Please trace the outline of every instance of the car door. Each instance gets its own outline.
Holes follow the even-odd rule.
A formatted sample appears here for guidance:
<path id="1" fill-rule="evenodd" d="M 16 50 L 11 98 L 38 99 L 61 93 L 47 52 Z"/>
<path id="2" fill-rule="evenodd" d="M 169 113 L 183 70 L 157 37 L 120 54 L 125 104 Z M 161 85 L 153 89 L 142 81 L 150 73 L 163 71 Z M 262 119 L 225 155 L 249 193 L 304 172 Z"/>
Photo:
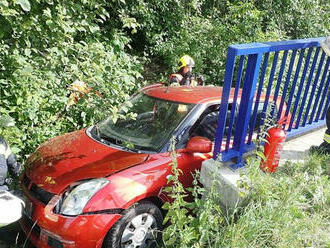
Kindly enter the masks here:
<path id="1" fill-rule="evenodd" d="M 182 172 L 179 179 L 185 187 L 192 187 L 193 175 L 196 170 L 200 170 L 203 161 L 212 158 L 213 152 L 206 153 L 194 152 L 190 152 L 185 149 L 185 148 L 177 149 L 177 157 L 178 167 Z M 215 104 L 206 108 L 199 117 L 186 132 L 189 132 L 185 139 L 185 141 L 181 141 L 181 143 L 187 143 L 192 137 L 197 136 L 205 137 L 214 142 L 218 119 L 219 105 Z"/>

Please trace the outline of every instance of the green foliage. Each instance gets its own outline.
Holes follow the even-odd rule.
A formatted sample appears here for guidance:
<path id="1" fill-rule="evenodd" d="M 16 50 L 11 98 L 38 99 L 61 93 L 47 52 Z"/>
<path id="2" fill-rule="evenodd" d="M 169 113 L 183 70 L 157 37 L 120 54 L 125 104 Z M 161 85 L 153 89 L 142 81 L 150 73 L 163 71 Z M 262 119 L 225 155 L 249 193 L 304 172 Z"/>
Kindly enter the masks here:
<path id="1" fill-rule="evenodd" d="M 329 3 L 324 3 L 317 1 L 313 4 L 308 1 L 291 1 L 284 7 L 280 9 L 280 1 L 276 2 L 233 1 L 225 2 L 221 1 L 213 2 L 211 6 L 210 1 L 200 1 L 194 5 L 185 4 L 181 2 L 181 6 L 176 6 L 178 15 L 172 22 L 169 26 L 165 25 L 161 28 L 162 32 L 154 35 L 152 39 L 145 37 L 154 46 L 148 49 L 151 54 L 162 57 L 167 64 L 171 66 L 173 71 L 176 70 L 176 64 L 179 56 L 186 53 L 192 55 L 196 60 L 196 71 L 205 75 L 208 84 L 216 84 L 221 85 L 224 73 L 225 61 L 228 45 L 236 43 L 256 42 L 274 40 L 278 40 L 326 35 L 329 25 L 329 18 L 326 18 L 326 14 L 325 10 L 330 8 Z M 282 15 L 292 20 L 280 19 Z M 297 12 L 293 12 L 287 5 L 292 7 Z M 312 16 L 307 14 L 308 10 L 312 12 Z"/>
<path id="2" fill-rule="evenodd" d="M 223 78 L 228 45 L 233 44 L 251 42 L 257 42 L 324 36 L 328 34 L 330 27 L 330 21 L 326 14 L 330 8 L 330 1 L 290 0 L 286 1 L 200 1 L 192 7 L 187 2 L 184 11 L 177 7 L 177 17 L 173 20 L 170 28 L 164 25 L 161 35 L 156 35 L 157 39 L 149 40 L 154 45 L 150 50 L 152 54 L 163 57 L 167 64 L 171 65 L 174 71 L 178 59 L 182 54 L 187 53 L 194 57 L 196 61 L 196 71 L 205 75 L 207 83 L 221 85 Z"/>
<path id="3" fill-rule="evenodd" d="M 177 0 L 77 0 L 73 1 L 55 0 L 0 0 L 0 115 L 9 116 L 15 119 L 16 126 L 0 130 L 0 134 L 8 139 L 13 151 L 23 160 L 42 142 L 51 137 L 91 125 L 109 115 L 115 120 L 119 119 L 118 105 L 127 100 L 130 94 L 143 85 L 142 74 L 153 82 L 167 78 L 168 73 L 176 71 L 177 59 L 186 53 L 194 57 L 196 64 L 195 72 L 205 75 L 207 84 L 222 85 L 228 44 L 302 38 L 329 35 L 330 25 L 329 13 L 330 2 L 325 0 L 256 0 L 252 1 L 222 0 L 181 1 Z M 172 204 L 167 204 L 168 214 L 166 218 L 168 225 L 164 232 L 164 243 L 170 247 L 329 247 L 329 207 L 330 203 L 329 170 L 329 157 L 312 156 L 305 164 L 289 164 L 274 175 L 265 175 L 258 170 L 256 165 L 250 167 L 251 197 L 249 204 L 238 216 L 224 216 L 219 209 L 214 185 L 205 198 L 199 199 L 204 190 L 199 187 L 196 178 L 194 188 L 186 190 L 178 180 L 180 172 L 177 168 L 176 157 L 173 152 Z M 93 90 L 67 109 L 69 91 L 68 86 L 77 80 L 84 81 Z M 193 196 L 193 202 L 187 202 L 185 197 L 188 193 Z"/>
<path id="4" fill-rule="evenodd" d="M 169 73 L 176 71 L 178 58 L 187 53 L 194 57 L 196 62 L 195 73 L 204 75 L 207 84 L 222 85 L 228 44 L 320 36 L 325 36 L 330 28 L 327 14 L 330 7 L 329 1 L 320 0 L 252 1 L 242 1 L 204 0 L 200 1 L 156 0 L 90 0 L 65 1 L 61 0 L 1 0 L 0 8 L 0 114 L 10 115 L 16 122 L 16 127 L 0 131 L 10 142 L 14 150 L 22 156 L 30 153 L 43 141 L 53 136 L 90 125 L 109 115 L 118 120 L 117 106 L 128 98 L 130 94 L 143 85 L 142 75 L 151 82 L 166 80 Z M 77 104 L 65 111 L 70 91 L 66 88 L 76 80 L 84 81 L 93 91 L 79 100 Z"/>
<path id="5" fill-rule="evenodd" d="M 172 161 L 171 165 L 173 174 L 169 181 L 173 186 L 164 189 L 173 200 L 171 203 L 165 203 L 164 207 L 167 211 L 167 214 L 163 222 L 170 224 L 165 229 L 163 233 L 163 238 L 165 247 L 180 247 L 184 248 L 197 247 L 204 247 L 221 237 L 216 237 L 219 227 L 222 226 L 224 220 L 221 214 L 221 209 L 217 204 L 217 199 L 218 199 L 214 183 L 211 190 L 204 199 L 201 199 L 201 195 L 206 191 L 198 183 L 198 172 L 194 179 L 193 186 L 195 187 L 186 189 L 179 180 L 181 172 L 178 168 L 176 154 L 174 148 L 173 144 L 171 153 Z M 192 202 L 187 200 L 187 196 L 193 198 Z"/>
<path id="6" fill-rule="evenodd" d="M 330 229 L 329 211 L 330 201 L 330 181 L 329 166 L 330 156 L 322 156 L 313 153 L 307 159 L 305 163 L 288 163 L 284 166 L 279 168 L 275 174 L 266 174 L 259 169 L 260 160 L 250 160 L 247 177 L 242 185 L 249 190 L 247 205 L 243 208 L 237 208 L 230 214 L 222 213 L 217 202 L 218 196 L 213 185 L 205 198 L 200 199 L 200 193 L 206 193 L 195 183 L 194 189 L 190 189 L 194 196 L 194 201 L 190 204 L 184 200 L 186 193 L 177 180 L 176 176 L 172 177 L 173 185 L 170 191 L 174 200 L 173 204 L 166 205 L 168 212 L 166 219 L 170 224 L 164 231 L 164 239 L 165 247 L 280 247 L 328 247 L 330 243 L 329 233 Z M 174 176 L 176 170 L 174 165 Z"/>
<path id="7" fill-rule="evenodd" d="M 329 1 L 319 0 L 269 0 L 256 0 L 255 3 L 259 10 L 264 13 L 264 25 L 265 29 L 275 31 L 278 29 L 282 31 L 288 39 L 293 39 L 315 37 L 321 36 L 329 34 L 330 20 L 327 16 L 328 15 L 330 6 Z"/>
<path id="8" fill-rule="evenodd" d="M 22 0 L 15 3 L 6 1 L 0 4 L 1 21 L 9 26 L 4 30 L 0 44 L 0 113 L 8 114 L 16 120 L 16 128 L 1 131 L 10 141 L 16 152 L 22 150 L 22 154 L 27 154 L 33 151 L 44 140 L 59 134 L 90 125 L 111 113 L 116 118 L 118 104 L 128 99 L 130 93 L 141 86 L 137 79 L 141 78 L 142 67 L 136 56 L 129 55 L 125 50 L 129 45 L 130 39 L 118 30 L 114 29 L 105 33 L 102 29 L 102 23 L 110 17 L 106 9 L 106 1 L 60 1 L 56 3 L 49 1 L 34 1 Z M 66 110 L 68 99 L 70 92 L 67 87 L 76 80 L 84 81 L 93 91 L 80 99 L 77 104 Z"/>
<path id="9" fill-rule="evenodd" d="M 250 165 L 249 171 L 250 191 L 250 200 L 248 205 L 241 212 L 237 220 L 232 219 L 221 233 L 224 238 L 219 245 L 228 247 L 321 247 L 328 247 L 330 240 L 327 234 L 330 227 L 328 217 L 330 193 L 330 181 L 327 169 L 329 163 L 330 157 L 328 156 L 311 155 L 305 163 L 288 163 L 284 166 L 279 168 L 279 171 L 273 175 L 264 173 L 259 170 L 258 165 L 259 161 L 253 161 Z"/>

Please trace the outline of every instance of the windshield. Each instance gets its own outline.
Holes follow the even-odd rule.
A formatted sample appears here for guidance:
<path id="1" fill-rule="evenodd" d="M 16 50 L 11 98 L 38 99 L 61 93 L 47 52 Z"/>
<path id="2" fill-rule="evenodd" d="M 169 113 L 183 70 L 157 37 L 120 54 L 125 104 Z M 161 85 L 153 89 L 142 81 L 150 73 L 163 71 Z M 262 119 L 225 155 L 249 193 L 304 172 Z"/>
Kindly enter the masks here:
<path id="1" fill-rule="evenodd" d="M 131 100 L 132 104 L 128 112 L 134 113 L 136 118 L 120 119 L 115 123 L 109 118 L 97 125 L 97 138 L 103 140 L 125 147 L 130 148 L 154 151 L 158 151 L 171 136 L 175 129 L 187 115 L 194 105 L 190 104 L 172 102 L 148 96 L 142 93 L 140 93 Z"/>

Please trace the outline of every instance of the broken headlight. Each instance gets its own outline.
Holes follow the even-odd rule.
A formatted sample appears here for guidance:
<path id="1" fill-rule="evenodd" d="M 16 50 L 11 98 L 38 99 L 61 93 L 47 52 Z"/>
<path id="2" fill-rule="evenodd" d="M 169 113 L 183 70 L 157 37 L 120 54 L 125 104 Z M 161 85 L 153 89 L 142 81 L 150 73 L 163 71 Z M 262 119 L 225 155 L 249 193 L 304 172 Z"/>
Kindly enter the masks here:
<path id="1" fill-rule="evenodd" d="M 60 207 L 60 213 L 66 215 L 76 215 L 81 214 L 83 209 L 87 203 L 93 196 L 94 194 L 110 182 L 104 178 L 99 178 L 97 179 L 93 179 L 89 181 L 81 183 L 68 193 L 64 198 L 62 203 Z"/>

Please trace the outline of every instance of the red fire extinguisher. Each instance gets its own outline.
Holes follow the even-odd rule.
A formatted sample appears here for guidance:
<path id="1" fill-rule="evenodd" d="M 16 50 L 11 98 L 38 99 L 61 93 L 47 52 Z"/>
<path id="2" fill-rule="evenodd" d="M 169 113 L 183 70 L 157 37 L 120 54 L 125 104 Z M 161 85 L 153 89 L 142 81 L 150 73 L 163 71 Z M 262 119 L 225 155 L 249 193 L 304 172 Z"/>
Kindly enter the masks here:
<path id="1" fill-rule="evenodd" d="M 283 148 L 283 144 L 286 139 L 286 133 L 283 129 L 282 126 L 287 123 L 286 122 L 286 118 L 282 118 L 284 119 L 279 120 L 277 125 L 273 127 L 270 128 L 267 132 L 268 134 L 266 139 L 266 143 L 264 147 L 264 154 L 265 158 L 262 161 L 261 166 L 260 166 L 263 171 L 268 172 L 274 173 L 278 167 L 280 158 L 280 154 Z"/>

